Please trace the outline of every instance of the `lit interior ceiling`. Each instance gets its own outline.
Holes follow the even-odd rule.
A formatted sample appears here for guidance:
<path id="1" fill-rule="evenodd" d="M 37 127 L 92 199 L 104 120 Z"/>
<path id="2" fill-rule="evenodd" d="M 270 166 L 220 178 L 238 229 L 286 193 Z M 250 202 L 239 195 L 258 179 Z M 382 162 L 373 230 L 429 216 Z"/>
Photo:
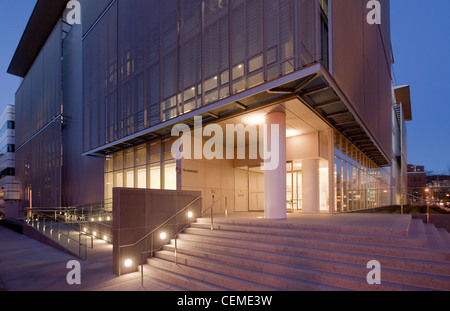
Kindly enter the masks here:
<path id="1" fill-rule="evenodd" d="M 311 132 L 323 130 L 329 127 L 335 128 L 346 137 L 379 166 L 389 166 L 390 162 L 377 145 L 337 94 L 321 73 L 319 72 L 304 77 L 244 98 L 234 102 L 229 102 L 220 106 L 211 106 L 211 109 L 205 112 L 198 112 L 197 116 L 202 116 L 204 126 L 210 123 L 226 123 L 241 122 L 240 118 L 254 114 L 271 111 L 272 106 L 282 104 L 287 116 L 287 128 L 297 130 L 305 134 Z M 124 140 L 96 151 L 98 153 L 107 154 L 138 144 L 158 138 L 169 137 L 174 124 L 167 123 L 167 127 L 163 124 L 155 130 L 143 133 L 129 139 Z M 194 126 L 194 115 L 185 118 L 182 122 Z"/>

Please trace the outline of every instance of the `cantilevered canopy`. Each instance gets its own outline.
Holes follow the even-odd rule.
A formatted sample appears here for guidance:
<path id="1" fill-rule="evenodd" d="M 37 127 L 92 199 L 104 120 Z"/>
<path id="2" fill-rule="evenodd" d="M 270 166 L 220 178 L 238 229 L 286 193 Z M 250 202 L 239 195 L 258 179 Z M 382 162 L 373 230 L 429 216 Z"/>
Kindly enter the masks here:
<path id="1" fill-rule="evenodd" d="M 20 41 L 9 67 L 7 73 L 21 77 L 25 77 L 52 31 L 55 25 L 62 16 L 68 2 L 67 0 L 39 0 L 36 5 Z"/>
<path id="2" fill-rule="evenodd" d="M 194 116 L 202 116 L 203 125 L 213 122 L 217 123 L 231 118 L 267 107 L 296 99 L 304 103 L 309 109 L 313 111 L 326 123 L 340 132 L 350 140 L 375 163 L 380 166 L 389 166 L 390 162 L 370 134 L 355 117 L 345 100 L 338 95 L 337 87 L 331 82 L 321 64 L 316 64 L 301 70 L 290 74 L 222 100 L 172 119 L 161 124 L 117 141 L 88 152 L 84 155 L 107 154 L 151 140 L 170 136 L 173 125 L 181 123 L 194 125 Z"/>
<path id="3" fill-rule="evenodd" d="M 410 90 L 410 86 L 406 85 L 407 86 L 402 86 L 395 88 L 395 95 L 397 104 L 402 104 L 405 121 L 412 121 L 412 110 L 411 105 Z"/>

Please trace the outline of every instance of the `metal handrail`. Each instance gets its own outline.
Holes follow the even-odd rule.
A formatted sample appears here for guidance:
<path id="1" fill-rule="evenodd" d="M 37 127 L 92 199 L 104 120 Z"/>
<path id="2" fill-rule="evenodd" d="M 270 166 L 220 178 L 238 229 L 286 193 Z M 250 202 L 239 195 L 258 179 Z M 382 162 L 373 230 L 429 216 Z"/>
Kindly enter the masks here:
<path id="1" fill-rule="evenodd" d="M 195 202 L 202 197 L 200 196 L 176 214 L 159 226 L 154 230 L 135 244 L 130 246 L 135 246 L 143 240 L 153 234 L 160 229 L 172 219 L 177 216 L 183 212 Z M 144 287 L 144 264 L 143 255 L 151 253 L 153 258 L 153 253 L 164 247 L 163 245 L 157 249 L 153 249 L 153 244 L 152 242 L 151 250 L 147 251 L 141 252 L 141 258 L 140 256 L 141 262 L 141 286 Z M 175 248 L 174 252 L 175 258 L 175 265 L 178 265 L 177 254 L 177 236 L 187 228 L 190 226 L 193 221 L 188 222 L 186 226 L 176 232 L 169 240 L 175 239 Z M 220 201 L 214 201 L 208 208 L 202 211 L 199 216 L 202 217 L 211 209 L 211 230 L 214 230 L 213 225 L 213 207 Z M 127 247 L 126 245 L 122 247 Z"/>
<path id="2" fill-rule="evenodd" d="M 201 196 L 198 197 L 178 212 L 172 216 L 156 228 L 150 232 L 148 233 L 136 242 L 132 244 L 124 245 L 120 246 L 120 248 L 123 248 L 136 246 L 151 235 L 153 234 L 160 229 L 166 224 L 173 219 L 179 215 L 192 205 L 197 201 L 203 197 Z"/>
<path id="3" fill-rule="evenodd" d="M 85 256 L 82 256 L 81 247 L 82 246 L 88 247 L 92 249 L 93 247 L 93 238 L 91 235 L 91 245 L 86 244 L 81 241 L 81 236 L 88 236 L 79 230 L 79 228 L 70 225 L 70 223 L 64 222 L 64 224 L 67 228 L 67 235 L 63 232 L 60 227 L 62 222 L 55 220 L 44 213 L 34 212 L 32 216 L 31 215 L 31 220 L 27 220 L 28 226 L 34 227 L 34 216 L 37 216 L 36 230 L 40 231 L 39 224 L 39 219 L 42 218 L 43 232 L 42 232 L 45 236 L 46 220 L 50 220 L 50 227 L 53 231 L 53 221 L 58 225 L 58 237 L 62 236 L 67 238 L 68 242 L 73 241 L 79 244 L 79 257 L 86 260 L 87 253 L 85 250 Z M 77 240 L 70 236 L 70 231 L 74 232 L 79 238 Z M 64 247 L 60 242 L 58 243 Z M 28 223 L 31 222 L 31 225 Z"/>

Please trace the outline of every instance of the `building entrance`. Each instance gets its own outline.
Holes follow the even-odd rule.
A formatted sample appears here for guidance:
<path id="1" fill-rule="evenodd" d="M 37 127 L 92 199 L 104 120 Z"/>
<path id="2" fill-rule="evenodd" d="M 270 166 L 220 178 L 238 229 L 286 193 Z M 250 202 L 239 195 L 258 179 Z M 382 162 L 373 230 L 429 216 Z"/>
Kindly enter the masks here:
<path id="1" fill-rule="evenodd" d="M 286 186 L 286 190 L 287 200 L 286 198 L 287 206 L 287 211 L 298 211 L 302 210 L 302 177 L 301 164 L 292 162 L 287 162 Z"/>

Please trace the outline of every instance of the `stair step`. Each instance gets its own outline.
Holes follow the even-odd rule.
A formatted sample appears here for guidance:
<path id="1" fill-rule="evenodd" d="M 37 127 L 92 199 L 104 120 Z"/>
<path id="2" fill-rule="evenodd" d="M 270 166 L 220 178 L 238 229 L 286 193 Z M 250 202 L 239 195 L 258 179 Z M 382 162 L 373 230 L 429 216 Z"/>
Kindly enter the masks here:
<path id="1" fill-rule="evenodd" d="M 221 291 L 227 291 L 231 290 L 242 291 L 276 291 L 281 289 L 270 286 L 254 283 L 237 277 L 233 277 L 223 274 L 215 273 L 206 270 L 201 267 L 186 265 L 181 263 L 182 258 L 178 261 L 178 265 L 174 263 L 174 254 L 169 252 L 161 251 L 157 253 L 157 257 L 148 260 L 148 264 L 153 268 L 158 268 L 162 271 L 169 272 L 176 275 L 172 275 L 173 278 L 180 278 L 183 283 L 185 279 L 189 280 L 193 280 L 204 288 L 209 288 L 210 290 Z M 193 290 L 198 290 L 198 285 L 197 284 Z M 215 289 L 209 285 L 214 284 Z M 189 283 L 184 286 L 188 287 Z M 165 279 L 164 274 L 163 277 Z"/>
<path id="2" fill-rule="evenodd" d="M 340 291 L 347 290 L 370 291 L 415 291 L 438 290 L 450 291 L 450 233 L 409 216 L 386 218 L 382 216 L 376 219 L 374 227 L 370 227 L 370 217 L 355 218 L 351 215 L 344 218 L 337 216 L 339 225 L 333 225 L 333 215 L 323 217 L 303 216 L 299 221 L 294 217 L 285 221 L 269 221 L 265 219 L 256 220 L 252 214 L 252 218 L 214 218 L 214 231 L 210 227 L 210 219 L 199 219 L 177 236 L 177 250 L 173 240 L 155 253 L 146 266 L 151 276 L 189 290 L 202 291 L 277 291 L 281 290 L 292 291 Z M 370 260 L 378 260 L 381 265 L 381 285 L 368 285 L 366 278 L 370 271 L 366 265 Z"/>
<path id="3" fill-rule="evenodd" d="M 217 246 L 214 250 L 209 249 L 207 250 L 189 243 L 180 243 L 177 248 L 177 254 L 183 254 L 207 259 L 226 264 L 231 264 L 240 266 L 247 269 L 260 270 L 270 267 L 270 273 L 286 276 L 296 276 L 303 279 L 320 281 L 321 284 L 325 284 L 333 286 L 339 283 L 344 275 L 357 278 L 357 280 L 343 287 L 354 290 L 368 285 L 365 278 L 368 272 L 366 264 L 362 265 L 305 258 L 252 251 L 247 251 L 242 248 L 240 253 L 235 249 L 230 250 L 229 248 Z M 441 289 L 446 290 L 450 290 L 450 276 L 433 275 L 417 272 L 412 272 L 386 268 L 382 266 L 383 283 L 388 282 L 394 284 L 404 284 L 410 286 L 415 290 L 419 287 L 437 290 Z M 163 248 L 174 253 L 175 249 L 172 243 Z M 400 285 L 393 285 L 395 289 Z"/>
<path id="4" fill-rule="evenodd" d="M 447 243 L 442 237 L 440 233 L 436 227 L 432 224 L 424 224 L 426 233 L 428 238 L 428 241 L 429 249 L 436 251 L 450 253 L 450 249 Z"/>
<path id="5" fill-rule="evenodd" d="M 196 228 L 188 228 L 184 233 L 200 235 L 207 237 L 220 237 L 245 240 L 247 242 L 258 242 L 314 248 L 331 250 L 344 251 L 356 253 L 370 254 L 373 256 L 383 256 L 404 257 L 420 259 L 446 261 L 450 260 L 450 252 L 442 249 L 433 249 L 433 253 L 426 249 L 398 246 L 384 245 L 375 245 L 352 242 L 345 242 L 321 240 L 315 239 L 273 236 L 264 234 L 244 233 L 232 231 L 220 230 L 214 230 L 214 231 Z"/>
<path id="6" fill-rule="evenodd" d="M 266 290 L 270 291 L 277 290 L 302 291 L 325 290 L 342 290 L 342 287 L 330 286 L 313 281 L 307 281 L 279 275 L 275 275 L 264 271 L 258 271 L 229 264 L 225 264 L 217 261 L 200 258 L 183 254 L 178 254 L 178 264 L 183 270 L 187 267 L 205 270 L 216 275 L 220 278 L 226 277 L 238 280 L 247 284 L 242 287 L 232 288 L 238 290 Z M 157 258 L 166 260 L 174 266 L 174 253 L 167 251 L 161 251 L 156 254 Z M 228 282 L 228 286 L 232 286 Z"/>
<path id="7" fill-rule="evenodd" d="M 351 290 L 374 291 L 396 291 L 400 290 L 415 291 L 422 291 L 427 290 L 427 288 L 412 286 L 384 281 L 379 285 L 369 285 L 366 280 L 366 273 L 361 277 L 356 277 L 343 274 L 315 271 L 311 269 L 291 267 L 270 263 L 261 263 L 257 261 L 247 261 L 247 266 L 239 266 L 236 261 L 242 264 L 243 258 L 235 259 L 234 264 L 219 262 L 217 261 L 220 255 L 214 257 L 211 253 L 207 259 L 183 254 L 178 255 L 179 262 L 184 262 L 190 266 L 199 267 L 220 274 L 226 273 L 228 275 L 241 277 L 251 281 L 268 285 L 272 284 L 284 290 L 295 291 L 328 290 Z M 169 260 L 175 256 L 172 252 L 163 251 L 158 254 L 162 258 Z"/>
<path id="8" fill-rule="evenodd" d="M 183 233 L 178 236 L 178 243 L 182 243 L 186 241 L 194 243 L 195 247 L 213 248 L 217 245 L 227 247 L 231 253 L 234 250 L 238 252 L 244 247 L 248 252 L 257 251 L 263 252 L 269 254 L 278 254 L 311 259 L 315 260 L 320 259 L 325 259 L 331 261 L 344 262 L 349 262 L 361 265 L 366 265 L 369 260 L 377 259 L 385 267 L 402 270 L 407 269 L 417 272 L 424 272 L 439 275 L 450 275 L 449 263 L 438 262 L 405 258 L 396 258 L 385 256 L 374 256 L 370 254 L 362 254 L 343 251 L 320 249 L 290 245 L 285 245 L 270 243 L 247 241 L 243 242 L 239 240 L 229 238 L 205 236 Z"/>
<path id="9" fill-rule="evenodd" d="M 423 248 L 427 248 L 427 239 L 423 237 L 423 222 L 414 220 L 413 226 L 415 230 L 409 230 L 414 232 L 414 237 L 389 236 L 385 236 L 365 234 L 361 234 L 341 233 L 337 234 L 333 232 L 323 232 L 315 230 L 309 230 L 298 228 L 292 229 L 252 226 L 246 226 L 238 224 L 229 224 L 225 223 L 219 224 L 214 224 L 216 229 L 226 231 L 248 233 L 269 235 L 286 237 L 290 237 L 310 239 L 316 239 L 330 241 L 364 243 L 374 245 L 381 245 L 404 246 Z M 191 228 L 210 229 L 211 225 L 207 223 L 198 222 L 191 224 Z M 422 228 L 420 228 L 420 224 L 422 224 Z"/>
<path id="10" fill-rule="evenodd" d="M 442 239 L 447 245 L 450 250 L 450 234 L 446 229 L 442 228 L 437 228 L 440 234 Z"/>
<path id="11" fill-rule="evenodd" d="M 381 214 L 358 214 L 319 215 L 288 215 L 287 220 L 275 221 L 262 218 L 256 220 L 256 216 L 248 218 L 234 217 L 215 217 L 213 221 L 214 225 L 225 224 L 229 224 L 256 227 L 271 228 L 298 229 L 335 233 L 369 234 L 374 235 L 401 236 L 407 236 L 412 217 L 411 215 L 404 215 L 393 218 L 389 215 Z M 211 219 L 206 217 L 197 219 L 197 223 L 211 224 Z M 378 225 L 374 225 L 374 219 Z"/>
<path id="12" fill-rule="evenodd" d="M 163 281 L 171 283 L 189 290 L 196 291 L 228 291 L 229 289 L 210 283 L 206 282 L 178 273 L 172 271 L 168 269 L 162 268 L 156 263 L 157 261 L 156 259 L 152 259 L 152 260 L 148 262 L 150 267 L 146 269 L 146 273 L 152 277 Z"/>

